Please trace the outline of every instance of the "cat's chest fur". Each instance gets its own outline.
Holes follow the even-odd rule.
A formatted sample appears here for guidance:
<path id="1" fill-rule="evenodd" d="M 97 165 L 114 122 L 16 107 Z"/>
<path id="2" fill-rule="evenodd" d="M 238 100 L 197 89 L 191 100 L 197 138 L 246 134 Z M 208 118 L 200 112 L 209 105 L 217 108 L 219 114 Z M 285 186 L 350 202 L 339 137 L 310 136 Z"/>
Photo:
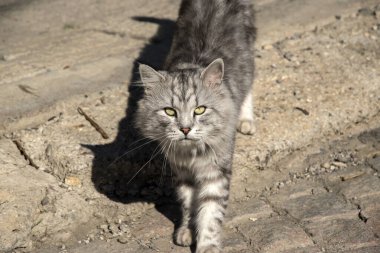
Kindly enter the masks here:
<path id="1" fill-rule="evenodd" d="M 181 177 L 185 176 L 187 177 L 197 175 L 211 173 L 216 166 L 216 162 L 215 157 L 211 150 L 208 150 L 203 147 L 192 145 L 183 147 L 179 146 L 173 153 L 168 154 L 168 158 L 170 162 L 172 170 L 175 170 L 177 175 Z"/>

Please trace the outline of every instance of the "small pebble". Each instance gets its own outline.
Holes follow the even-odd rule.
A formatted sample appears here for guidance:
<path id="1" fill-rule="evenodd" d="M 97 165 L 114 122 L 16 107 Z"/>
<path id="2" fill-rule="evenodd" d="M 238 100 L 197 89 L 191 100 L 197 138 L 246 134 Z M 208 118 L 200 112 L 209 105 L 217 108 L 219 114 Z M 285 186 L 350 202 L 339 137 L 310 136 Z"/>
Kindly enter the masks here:
<path id="1" fill-rule="evenodd" d="M 114 235 L 118 234 L 119 233 L 119 229 L 118 226 L 114 225 L 115 224 L 110 224 L 108 227 L 109 231 Z"/>
<path id="2" fill-rule="evenodd" d="M 49 201 L 48 197 L 45 196 L 41 201 L 41 205 L 44 206 L 48 204 L 49 202 Z"/>
<path id="3" fill-rule="evenodd" d="M 129 240 L 129 237 L 125 236 L 122 236 L 118 238 L 117 241 L 122 244 L 126 244 Z"/>
<path id="4" fill-rule="evenodd" d="M 326 169 L 329 168 L 330 168 L 331 164 L 330 166 L 330 163 L 326 162 L 322 164 L 322 167 Z"/>
<path id="5" fill-rule="evenodd" d="M 108 225 L 104 224 L 102 225 L 100 225 L 99 228 L 103 230 L 105 233 L 108 229 Z"/>
<path id="6" fill-rule="evenodd" d="M 78 186 L 82 184 L 80 179 L 77 177 L 71 176 L 69 176 L 65 178 L 65 184 L 69 186 Z"/>
<path id="7" fill-rule="evenodd" d="M 264 50 L 268 50 L 273 49 L 273 45 L 269 44 L 262 46 L 263 51 Z"/>
<path id="8" fill-rule="evenodd" d="M 339 168 L 346 168 L 347 166 L 348 165 L 342 162 L 335 161 L 331 163 L 333 164 L 331 165 L 333 165 Z"/>
<path id="9" fill-rule="evenodd" d="M 287 52 L 282 56 L 289 61 L 292 61 L 294 57 L 294 56 L 291 52 Z"/>
<path id="10" fill-rule="evenodd" d="M 123 223 L 124 224 L 120 224 L 119 227 L 120 231 L 124 233 L 128 231 L 129 231 L 129 229 L 127 225 Z"/>

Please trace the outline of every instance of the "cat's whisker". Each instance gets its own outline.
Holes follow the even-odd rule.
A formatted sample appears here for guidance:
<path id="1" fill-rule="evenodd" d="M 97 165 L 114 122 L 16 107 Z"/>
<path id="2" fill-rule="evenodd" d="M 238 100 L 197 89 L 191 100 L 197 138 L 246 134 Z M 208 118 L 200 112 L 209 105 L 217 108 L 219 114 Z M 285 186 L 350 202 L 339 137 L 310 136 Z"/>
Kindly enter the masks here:
<path id="1" fill-rule="evenodd" d="M 170 152 L 170 149 L 173 141 L 171 140 L 170 139 L 170 144 L 169 144 L 166 152 L 164 149 L 164 161 L 162 169 L 161 168 L 162 173 L 160 181 L 161 186 L 163 182 L 163 178 L 164 168 L 166 173 L 166 167 L 168 156 L 168 152 Z"/>
<path id="2" fill-rule="evenodd" d="M 159 144 L 154 151 L 153 150 L 152 155 L 150 159 L 137 171 L 127 183 L 128 186 L 129 184 L 141 171 L 144 167 L 148 164 L 159 154 L 161 150 L 159 149 L 156 153 L 156 151 L 160 146 Z M 168 141 L 167 140 L 163 140 L 160 144 L 164 141 Z"/>
<path id="3" fill-rule="evenodd" d="M 177 170 L 178 170 L 176 159 L 176 145 L 174 145 L 174 154 L 173 152 L 174 163 Z"/>
<path id="4" fill-rule="evenodd" d="M 140 139 L 135 141 L 128 145 L 128 147 L 130 147 L 135 144 L 143 140 L 149 139 L 149 140 L 153 138 L 148 137 L 144 137 Z"/>
<path id="5" fill-rule="evenodd" d="M 130 150 L 123 154 L 118 157 L 107 166 L 106 169 L 107 169 L 114 164 L 131 152 L 142 147 L 155 141 L 157 141 L 164 137 L 166 135 L 163 135 L 154 139 L 150 138 L 145 138 L 150 140 L 142 144 L 137 147 L 136 147 L 131 150 Z"/>
<path id="6" fill-rule="evenodd" d="M 175 161 L 175 157 L 176 151 L 175 153 L 176 149 L 176 141 L 174 141 L 173 144 L 173 156 Z M 172 184 L 174 184 L 173 170 L 170 165 L 170 170 L 171 174 Z M 175 166 L 178 171 L 176 164 Z"/>
<path id="7" fill-rule="evenodd" d="M 164 156 L 164 160 L 161 166 L 161 173 L 160 180 L 159 184 L 162 185 L 163 181 L 163 179 L 164 169 L 166 165 L 165 164 L 166 158 L 165 151 L 166 147 L 166 143 L 165 143 L 160 150 L 161 154 L 162 152 Z"/>
<path id="8" fill-rule="evenodd" d="M 145 139 L 155 140 L 157 140 L 157 141 L 167 136 L 167 133 L 161 133 L 161 134 L 153 136 L 150 136 L 146 137 Z M 135 141 L 135 142 L 129 145 L 130 146 L 135 143 L 140 141 Z M 141 138 L 143 139 L 139 139 L 142 140 L 143 140 L 144 138 Z"/>

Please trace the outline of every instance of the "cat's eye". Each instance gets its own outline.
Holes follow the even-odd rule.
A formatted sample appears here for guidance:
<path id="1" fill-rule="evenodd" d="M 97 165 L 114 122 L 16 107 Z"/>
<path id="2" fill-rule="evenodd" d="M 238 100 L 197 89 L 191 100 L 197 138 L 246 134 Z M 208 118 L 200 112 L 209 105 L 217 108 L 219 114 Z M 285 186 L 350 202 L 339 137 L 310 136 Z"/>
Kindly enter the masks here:
<path id="1" fill-rule="evenodd" d="M 176 116 L 176 111 L 172 108 L 164 108 L 165 113 L 169 116 Z"/>
<path id="2" fill-rule="evenodd" d="M 200 115 L 204 113 L 206 109 L 206 107 L 204 106 L 200 106 L 196 108 L 195 107 L 194 114 L 196 115 Z"/>

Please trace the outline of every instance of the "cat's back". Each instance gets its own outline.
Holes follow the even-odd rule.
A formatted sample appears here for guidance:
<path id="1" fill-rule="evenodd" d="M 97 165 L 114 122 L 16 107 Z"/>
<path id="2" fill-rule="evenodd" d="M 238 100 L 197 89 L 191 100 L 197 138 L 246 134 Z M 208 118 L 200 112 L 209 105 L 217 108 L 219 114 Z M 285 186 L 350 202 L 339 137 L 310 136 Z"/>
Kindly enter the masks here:
<path id="1" fill-rule="evenodd" d="M 251 1 L 247 0 L 183 0 L 181 5 L 177 22 L 177 29 L 175 33 L 172 47 L 166 63 L 167 69 L 175 69 L 177 65 L 184 62 L 202 66 L 206 66 L 213 60 L 217 58 L 223 58 L 227 66 L 235 65 L 233 59 L 237 57 L 242 58 L 248 58 L 252 55 L 250 49 L 255 37 L 254 16 Z"/>

